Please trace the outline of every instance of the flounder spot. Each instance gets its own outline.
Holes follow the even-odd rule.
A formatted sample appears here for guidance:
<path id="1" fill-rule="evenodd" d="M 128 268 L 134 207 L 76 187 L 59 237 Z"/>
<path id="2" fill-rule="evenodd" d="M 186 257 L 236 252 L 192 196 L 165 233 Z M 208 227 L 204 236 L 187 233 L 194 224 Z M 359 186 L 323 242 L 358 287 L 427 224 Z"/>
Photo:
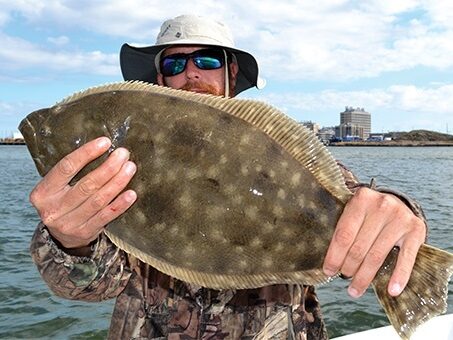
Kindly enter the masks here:
<path id="1" fill-rule="evenodd" d="M 242 134 L 240 141 L 240 145 L 248 145 L 250 142 L 250 135 L 246 134 L 244 134 L 243 136 Z"/>
<path id="2" fill-rule="evenodd" d="M 252 220 L 256 220 L 256 219 L 258 215 L 258 207 L 254 206 L 247 206 L 244 211 L 246 216 L 247 217 Z"/>
<path id="3" fill-rule="evenodd" d="M 272 211 L 274 215 L 278 218 L 283 218 L 284 216 L 284 210 L 280 205 L 276 205 L 274 206 Z"/>
<path id="4" fill-rule="evenodd" d="M 179 203 L 180 203 L 182 207 L 186 208 L 190 206 L 192 202 L 192 198 L 190 193 L 188 191 L 184 191 L 179 198 Z"/>
<path id="5" fill-rule="evenodd" d="M 238 264 L 238 268 L 242 270 L 247 269 L 249 266 L 248 262 L 244 260 L 240 260 L 236 263 Z"/>
<path id="6" fill-rule="evenodd" d="M 212 165 L 214 166 L 211 166 L 208 170 L 206 174 L 207 176 L 212 178 L 213 177 L 218 177 L 220 173 L 220 171 L 217 165 Z"/>
<path id="7" fill-rule="evenodd" d="M 219 160 L 219 163 L 222 164 L 226 164 L 228 160 L 229 159 L 225 156 L 227 155 L 222 154 Z"/>
<path id="8" fill-rule="evenodd" d="M 195 168 L 190 168 L 185 171 L 185 175 L 188 180 L 192 180 L 196 178 L 201 177 L 201 172 Z"/>
<path id="9" fill-rule="evenodd" d="M 157 142 L 163 142 L 165 140 L 166 134 L 161 131 L 157 133 L 154 136 L 154 141 Z"/>
<path id="10" fill-rule="evenodd" d="M 250 246 L 254 248 L 261 248 L 262 244 L 263 246 L 263 241 L 258 237 L 254 237 L 250 242 Z"/>
<path id="11" fill-rule="evenodd" d="M 295 173 L 291 178 L 291 185 L 292 183 L 293 187 L 295 187 L 299 185 L 301 180 L 301 174 L 299 173 Z"/>
<path id="12" fill-rule="evenodd" d="M 171 226 L 168 231 L 172 236 L 177 236 L 180 231 L 179 225 L 175 224 Z"/>
<path id="13" fill-rule="evenodd" d="M 275 225 L 269 222 L 265 222 L 262 229 L 263 233 L 271 233 L 275 231 L 276 227 Z"/>
<path id="14" fill-rule="evenodd" d="M 280 188 L 278 191 L 278 194 L 277 195 L 279 199 L 285 200 L 286 198 L 286 193 L 284 189 Z"/>
<path id="15" fill-rule="evenodd" d="M 274 263 L 274 262 L 271 257 L 267 256 L 265 256 L 262 260 L 261 265 L 262 263 L 262 267 L 265 267 L 263 268 L 268 269 L 272 267 Z"/>
<path id="16" fill-rule="evenodd" d="M 138 222 L 138 224 L 142 224 L 147 222 L 147 218 L 145 214 L 140 210 L 136 209 L 138 210 L 135 210 L 135 218 Z"/>
<path id="17" fill-rule="evenodd" d="M 278 242 L 273 245 L 273 247 L 274 251 L 279 252 L 283 251 L 285 249 L 285 245 L 281 242 Z"/>
<path id="18" fill-rule="evenodd" d="M 166 223 L 156 223 L 155 225 L 154 223 L 153 230 L 155 232 L 164 232 L 166 228 Z"/>
<path id="19" fill-rule="evenodd" d="M 245 176 L 249 173 L 248 167 L 246 165 L 242 165 L 241 168 L 241 173 L 244 177 Z"/>

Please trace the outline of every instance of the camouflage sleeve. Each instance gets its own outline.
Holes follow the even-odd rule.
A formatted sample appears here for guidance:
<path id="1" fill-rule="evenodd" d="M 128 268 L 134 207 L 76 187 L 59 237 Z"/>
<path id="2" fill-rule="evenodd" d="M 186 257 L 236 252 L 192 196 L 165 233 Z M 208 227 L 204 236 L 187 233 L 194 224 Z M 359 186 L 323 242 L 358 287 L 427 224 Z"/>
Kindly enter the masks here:
<path id="1" fill-rule="evenodd" d="M 376 185 L 373 178 L 370 183 L 361 183 L 357 177 L 348 169 L 342 164 L 338 162 L 346 183 L 347 187 L 353 192 L 354 192 L 361 187 L 367 187 L 380 192 L 385 193 L 391 194 L 397 197 L 409 207 L 415 215 L 423 220 L 427 227 L 427 222 L 426 217 L 420 204 L 415 200 L 403 193 L 397 190 Z"/>
<path id="2" fill-rule="evenodd" d="M 57 295 L 64 298 L 91 301 L 99 301 L 115 297 L 124 289 L 131 275 L 130 271 L 126 266 L 126 254 L 111 243 L 103 233 L 92 247 L 92 253 L 90 257 L 80 257 L 68 255 L 56 245 L 45 226 L 40 222 L 32 238 L 30 250 L 33 259 L 42 277 L 52 291 Z"/>

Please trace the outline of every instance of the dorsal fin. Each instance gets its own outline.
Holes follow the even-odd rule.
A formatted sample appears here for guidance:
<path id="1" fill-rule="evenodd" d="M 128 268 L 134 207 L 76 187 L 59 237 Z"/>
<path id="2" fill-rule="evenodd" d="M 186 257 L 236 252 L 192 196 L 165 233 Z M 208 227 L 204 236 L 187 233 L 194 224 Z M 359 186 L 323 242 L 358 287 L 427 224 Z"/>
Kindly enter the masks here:
<path id="1" fill-rule="evenodd" d="M 69 103 L 82 97 L 98 93 L 113 91 L 146 91 L 165 95 L 174 96 L 205 104 L 228 113 L 245 121 L 260 129 L 285 149 L 291 155 L 313 174 L 316 179 L 334 196 L 345 204 L 352 195 L 346 186 L 339 167 L 327 149 L 310 130 L 290 118 L 274 107 L 265 103 L 253 100 L 230 98 L 195 93 L 187 91 L 173 89 L 138 81 L 128 81 L 109 84 L 91 88 L 74 94 L 66 98 L 56 105 Z"/>

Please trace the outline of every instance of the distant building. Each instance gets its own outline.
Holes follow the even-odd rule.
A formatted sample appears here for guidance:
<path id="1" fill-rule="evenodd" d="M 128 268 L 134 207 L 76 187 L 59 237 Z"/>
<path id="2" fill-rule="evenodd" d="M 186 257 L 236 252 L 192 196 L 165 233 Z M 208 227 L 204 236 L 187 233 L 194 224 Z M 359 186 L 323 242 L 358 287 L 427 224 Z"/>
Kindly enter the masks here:
<path id="1" fill-rule="evenodd" d="M 354 139 L 359 138 L 363 140 L 368 139 L 370 134 L 371 128 L 371 114 L 367 112 L 362 108 L 355 108 L 346 106 L 345 111 L 340 113 L 340 124 L 337 128 L 338 130 L 336 133 L 337 136 L 343 139 Z"/>
<path id="2" fill-rule="evenodd" d="M 341 139 L 345 141 L 349 141 L 364 140 L 364 129 L 363 127 L 356 124 L 348 123 L 343 123 L 336 127 L 336 136 L 340 137 Z"/>
<path id="3" fill-rule="evenodd" d="M 379 142 L 384 140 L 384 134 L 382 133 L 370 133 L 368 140 L 369 141 L 377 141 Z"/>
<path id="4" fill-rule="evenodd" d="M 306 127 L 310 130 L 314 132 L 316 134 L 318 133 L 320 129 L 320 125 L 317 123 L 310 121 L 304 121 L 299 123 L 303 125 Z"/>
<path id="5" fill-rule="evenodd" d="M 324 143 L 327 144 L 335 137 L 335 128 L 333 127 L 324 127 L 320 129 L 317 134 L 319 139 Z"/>

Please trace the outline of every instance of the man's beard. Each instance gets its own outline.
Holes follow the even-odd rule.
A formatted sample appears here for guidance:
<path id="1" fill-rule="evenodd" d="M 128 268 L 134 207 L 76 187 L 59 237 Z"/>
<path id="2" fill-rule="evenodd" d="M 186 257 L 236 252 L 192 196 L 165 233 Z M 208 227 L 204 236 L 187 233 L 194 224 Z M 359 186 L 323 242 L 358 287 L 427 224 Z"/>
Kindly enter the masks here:
<path id="1" fill-rule="evenodd" d="M 220 96 L 224 95 L 224 93 L 219 89 L 209 84 L 202 82 L 188 82 L 181 88 L 182 90 L 191 91 L 196 90 L 193 92 L 200 92 L 213 95 Z"/>

